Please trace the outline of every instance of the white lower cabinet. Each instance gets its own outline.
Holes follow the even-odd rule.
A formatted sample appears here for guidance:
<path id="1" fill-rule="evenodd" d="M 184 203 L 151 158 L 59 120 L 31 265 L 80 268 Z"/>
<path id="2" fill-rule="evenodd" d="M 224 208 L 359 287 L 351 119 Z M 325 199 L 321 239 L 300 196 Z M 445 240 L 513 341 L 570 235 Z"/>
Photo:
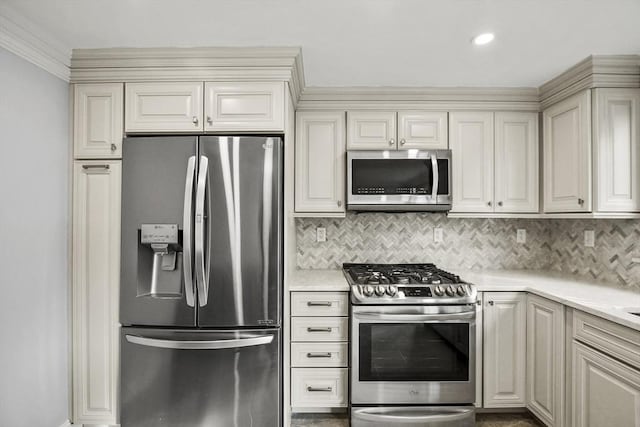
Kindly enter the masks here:
<path id="1" fill-rule="evenodd" d="M 573 347 L 573 379 L 572 402 L 572 425 L 576 427 L 640 427 L 640 370 L 632 367 L 574 340 Z"/>
<path id="2" fill-rule="evenodd" d="M 291 345 L 290 349 L 291 371 L 291 406 L 293 412 L 325 412 L 340 408 L 348 408 L 348 338 L 348 292 L 291 292 Z"/>
<path id="3" fill-rule="evenodd" d="M 565 310 L 564 305 L 530 294 L 527 297 L 527 333 L 526 404 L 528 409 L 547 425 L 558 427 L 563 426 L 564 408 L 565 318 L 564 314 Z"/>
<path id="4" fill-rule="evenodd" d="M 73 423 L 78 424 L 116 424 L 118 417 L 118 370 L 119 339 L 118 308 L 120 256 L 120 213 L 121 161 L 75 161 L 73 176 L 73 249 L 72 260 L 73 266 L 72 305 L 73 345 Z"/>
<path id="5" fill-rule="evenodd" d="M 484 380 L 483 399 L 485 408 L 501 408 L 524 407 L 526 403 L 525 396 L 526 324 L 526 293 L 520 292 L 485 292 L 483 296 L 484 304 L 483 320 L 484 324 Z"/>

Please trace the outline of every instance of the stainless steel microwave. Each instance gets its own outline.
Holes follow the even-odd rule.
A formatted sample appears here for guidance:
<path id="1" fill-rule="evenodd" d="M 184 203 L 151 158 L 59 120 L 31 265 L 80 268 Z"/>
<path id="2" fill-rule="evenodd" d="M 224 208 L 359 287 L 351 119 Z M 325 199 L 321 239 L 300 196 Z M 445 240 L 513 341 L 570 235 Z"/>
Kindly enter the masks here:
<path id="1" fill-rule="evenodd" d="M 357 211 L 447 211 L 451 209 L 451 150 L 422 150 L 411 149 L 395 151 L 347 151 L 347 209 Z"/>

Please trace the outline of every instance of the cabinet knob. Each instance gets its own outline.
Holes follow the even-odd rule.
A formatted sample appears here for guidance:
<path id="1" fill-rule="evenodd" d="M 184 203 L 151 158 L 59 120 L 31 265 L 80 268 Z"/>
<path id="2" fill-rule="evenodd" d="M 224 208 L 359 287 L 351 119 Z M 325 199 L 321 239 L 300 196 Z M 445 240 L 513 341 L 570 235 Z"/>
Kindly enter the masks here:
<path id="1" fill-rule="evenodd" d="M 405 139 L 401 139 L 400 142 L 401 145 L 405 145 L 406 141 Z"/>
<path id="2" fill-rule="evenodd" d="M 491 306 L 495 305 L 494 304 L 494 301 L 490 300 L 489 302 L 488 300 L 488 304 Z"/>
<path id="3" fill-rule="evenodd" d="M 584 203 L 584 199 L 580 198 L 578 200 L 578 204 L 582 206 Z"/>
<path id="4" fill-rule="evenodd" d="M 193 116 L 192 121 L 193 124 L 197 126 L 199 122 L 198 118 L 197 116 Z"/>
<path id="5" fill-rule="evenodd" d="M 501 201 L 499 201 L 498 204 L 498 206 L 502 207 L 503 206 L 503 202 Z"/>
<path id="6" fill-rule="evenodd" d="M 337 206 L 340 207 L 342 206 L 342 204 L 341 200 L 338 200 L 337 202 Z"/>
<path id="7" fill-rule="evenodd" d="M 389 141 L 389 145 L 391 146 L 395 145 L 395 139 L 391 138 Z"/>
<path id="8" fill-rule="evenodd" d="M 487 206 L 491 207 L 492 206 L 492 202 L 490 200 L 488 203 L 487 201 Z"/>
<path id="9" fill-rule="evenodd" d="M 111 151 L 114 152 L 118 149 L 117 148 L 116 144 L 112 143 L 110 147 Z"/>
<path id="10" fill-rule="evenodd" d="M 213 124 L 213 120 L 212 120 L 211 116 L 207 116 L 206 121 L 207 119 L 207 123 L 211 124 L 209 125 Z"/>

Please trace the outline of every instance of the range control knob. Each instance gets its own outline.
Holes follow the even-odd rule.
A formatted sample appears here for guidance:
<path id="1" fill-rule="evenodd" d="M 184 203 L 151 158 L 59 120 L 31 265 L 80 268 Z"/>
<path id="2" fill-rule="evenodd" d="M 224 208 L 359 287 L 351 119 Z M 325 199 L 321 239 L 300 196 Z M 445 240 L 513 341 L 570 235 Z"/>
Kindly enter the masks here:
<path id="1" fill-rule="evenodd" d="M 385 287 L 381 285 L 377 285 L 375 289 L 375 292 L 377 296 L 383 296 L 385 293 Z"/>
<path id="2" fill-rule="evenodd" d="M 374 292 L 374 288 L 370 285 L 367 285 L 362 288 L 362 290 L 364 295 L 368 297 L 368 296 L 372 296 Z"/>
<path id="3" fill-rule="evenodd" d="M 455 290 L 452 285 L 448 285 L 446 289 L 446 293 L 449 297 L 453 297 L 455 294 Z"/>
<path id="4" fill-rule="evenodd" d="M 397 287 L 392 285 L 387 287 L 386 292 L 389 296 L 392 296 L 396 295 L 397 291 Z"/>
<path id="5" fill-rule="evenodd" d="M 444 290 L 442 286 L 439 285 L 434 288 L 434 292 L 436 296 L 443 296 L 444 294 Z"/>
<path id="6" fill-rule="evenodd" d="M 456 292 L 458 296 L 462 297 L 466 295 L 466 293 L 465 288 L 461 285 L 459 285 Z"/>

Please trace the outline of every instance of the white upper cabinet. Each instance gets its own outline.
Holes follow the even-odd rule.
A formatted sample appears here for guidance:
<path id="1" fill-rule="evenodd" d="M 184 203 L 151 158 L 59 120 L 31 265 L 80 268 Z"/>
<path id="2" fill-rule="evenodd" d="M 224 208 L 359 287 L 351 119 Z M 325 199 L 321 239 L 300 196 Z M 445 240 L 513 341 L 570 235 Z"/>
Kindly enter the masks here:
<path id="1" fill-rule="evenodd" d="M 295 177 L 295 211 L 299 213 L 345 213 L 344 197 L 345 193 L 345 117 L 344 112 L 298 112 L 296 122 Z"/>
<path id="2" fill-rule="evenodd" d="M 640 122 L 640 89 L 619 89 L 603 88 L 594 90 L 594 132 L 593 136 L 594 144 L 594 160 L 595 210 L 602 212 L 627 212 L 640 211 L 640 175 L 638 171 L 640 164 L 640 134 L 637 129 Z"/>
<path id="3" fill-rule="evenodd" d="M 441 112 L 402 111 L 398 113 L 398 149 L 448 149 L 447 124 L 447 112 Z"/>
<path id="4" fill-rule="evenodd" d="M 348 129 L 347 144 L 347 150 L 373 150 L 444 149 L 448 148 L 447 129 L 447 112 L 403 111 L 399 112 L 381 111 L 348 111 L 347 116 L 347 125 Z"/>
<path id="5" fill-rule="evenodd" d="M 285 86 L 284 82 L 262 83 L 249 82 L 239 83 L 225 83 L 205 82 L 205 131 L 274 131 L 283 132 L 284 126 Z"/>
<path id="6" fill-rule="evenodd" d="M 493 212 L 494 163 L 494 142 L 493 113 L 487 112 L 452 112 L 449 117 L 450 121 L 449 126 L 450 147 L 452 151 L 452 212 Z"/>
<path id="7" fill-rule="evenodd" d="M 396 149 L 397 144 L 396 135 L 396 113 L 383 111 L 349 111 L 347 114 L 348 128 L 347 149 L 352 150 L 383 150 Z"/>
<path id="8" fill-rule="evenodd" d="M 538 173 L 539 167 L 538 153 L 539 149 L 538 138 L 538 124 L 537 113 L 503 112 L 496 112 L 495 117 L 495 212 L 539 212 L 539 204 Z"/>
<path id="9" fill-rule="evenodd" d="M 490 408 L 525 407 L 525 402 L 526 318 L 526 294 L 517 292 L 484 292 L 484 309 L 484 408 Z"/>
<path id="10" fill-rule="evenodd" d="M 156 82 L 152 83 L 127 83 L 125 98 L 126 102 L 125 127 L 126 132 L 202 132 L 204 128 L 202 119 L 203 113 L 203 82 Z"/>
<path id="11" fill-rule="evenodd" d="M 592 93 L 588 90 L 575 95 L 549 107 L 543 112 L 544 134 L 544 212 L 591 212 L 591 111 L 590 106 Z"/>
<path id="12" fill-rule="evenodd" d="M 73 84 L 73 134 L 74 158 L 81 159 L 120 158 L 122 151 L 123 127 L 123 83 L 101 83 L 99 84 Z"/>

